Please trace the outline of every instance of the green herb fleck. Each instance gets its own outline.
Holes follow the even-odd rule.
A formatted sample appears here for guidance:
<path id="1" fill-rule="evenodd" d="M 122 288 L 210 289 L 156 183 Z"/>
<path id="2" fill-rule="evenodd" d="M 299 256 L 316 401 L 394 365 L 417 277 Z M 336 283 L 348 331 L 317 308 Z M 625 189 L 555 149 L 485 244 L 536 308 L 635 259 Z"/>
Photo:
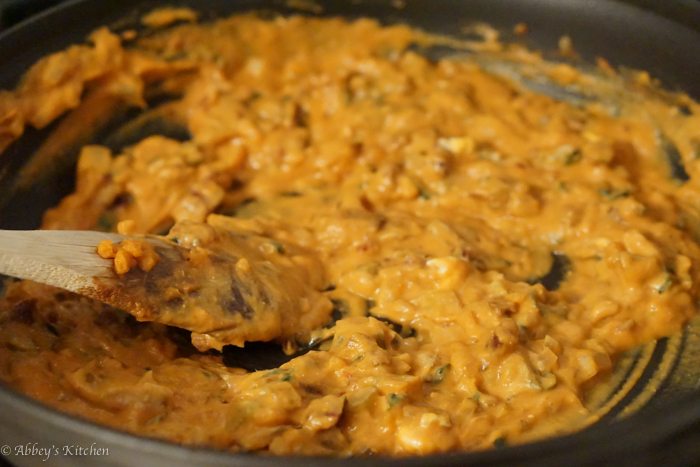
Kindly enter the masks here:
<path id="1" fill-rule="evenodd" d="M 690 180 L 690 176 L 685 168 L 683 158 L 676 144 L 665 135 L 661 133 L 660 137 L 661 141 L 661 148 L 667 159 L 670 171 L 670 174 L 674 181 L 678 183 L 684 183 Z"/>
<path id="2" fill-rule="evenodd" d="M 293 378 L 291 374 L 292 373 L 287 372 L 281 377 L 281 381 L 286 382 L 291 381 Z"/>
<path id="3" fill-rule="evenodd" d="M 664 281 L 654 287 L 657 293 L 662 294 L 664 293 L 672 286 L 673 282 L 673 278 L 671 274 L 666 273 L 664 280 Z"/>
<path id="4" fill-rule="evenodd" d="M 581 149 L 576 148 L 565 156 L 565 162 L 564 160 L 566 166 L 572 165 L 578 162 L 582 159 L 582 154 L 580 150 Z"/>
<path id="5" fill-rule="evenodd" d="M 508 446 L 508 442 L 506 438 L 502 436 L 500 436 L 494 440 L 493 445 L 496 448 L 504 448 Z"/>
<path id="6" fill-rule="evenodd" d="M 437 368 L 430 379 L 430 382 L 436 384 L 442 382 L 451 366 L 450 364 L 446 364 Z"/>
<path id="7" fill-rule="evenodd" d="M 98 229 L 104 231 L 112 231 L 116 223 L 116 215 L 112 212 L 104 212 L 99 218 L 97 224 Z"/>
<path id="8" fill-rule="evenodd" d="M 630 191 L 626 189 L 618 189 L 607 187 L 605 188 L 601 188 L 598 192 L 600 195 L 609 200 L 614 200 L 626 197 L 630 195 Z"/>
<path id="9" fill-rule="evenodd" d="M 389 403 L 389 408 L 392 408 L 399 404 L 403 401 L 404 397 L 403 395 L 398 394 L 394 393 L 390 393 L 387 397 L 388 405 Z"/>

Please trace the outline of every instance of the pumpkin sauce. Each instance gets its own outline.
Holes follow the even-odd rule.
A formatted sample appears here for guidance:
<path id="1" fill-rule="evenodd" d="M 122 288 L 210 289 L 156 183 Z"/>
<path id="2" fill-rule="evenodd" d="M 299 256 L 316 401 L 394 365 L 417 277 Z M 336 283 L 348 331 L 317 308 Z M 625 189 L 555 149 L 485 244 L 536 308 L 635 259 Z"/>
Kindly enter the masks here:
<path id="1" fill-rule="evenodd" d="M 40 128 L 62 115 L 76 122 L 85 105 L 98 101 L 146 109 L 149 94 L 167 95 L 167 118 L 186 129 L 186 139 L 156 133 L 117 149 L 89 144 L 81 149 L 75 191 L 44 215 L 44 229 L 109 229 L 127 220 L 134 233 L 165 233 L 192 243 L 244 231 L 261 239 L 247 255 L 288 260 L 334 309 L 318 310 L 305 341 L 286 339 L 294 345 L 323 341 L 320 347 L 267 372 L 227 367 L 218 351 L 196 352 L 184 335 L 162 324 L 140 323 L 126 313 L 83 297 L 27 281 L 8 281 L 0 306 L 0 377 L 8 386 L 63 411 L 126 431 L 185 444 L 284 455 L 416 455 L 457 450 L 475 450 L 569 432 L 592 421 L 585 395 L 610 375 L 621 352 L 679 331 L 696 311 L 700 257 L 700 107 L 688 97 L 662 92 L 645 73 L 622 74 L 605 65 L 586 74 L 567 64 L 546 62 L 535 52 L 493 44 L 487 48 L 571 91 L 572 99 L 560 99 L 496 72 L 482 53 L 430 61 L 414 45 L 439 40 L 403 25 L 383 26 L 374 21 L 240 15 L 209 24 L 180 24 L 135 38 L 101 29 L 91 36 L 91 44 L 72 47 L 37 62 L 15 91 L 0 92 L 0 150 L 19 138 L 27 125 Z M 303 305 L 281 318 L 302 327 Z M 133 255 L 122 272 L 147 272 Z M 102 245 L 103 254 L 117 256 L 119 248 Z M 168 25 L 168 17 L 155 15 L 149 21 Z M 259 340 L 280 338 L 279 329 Z M 180 10 L 178 18 L 191 21 L 194 17 Z M 221 347 L 205 340 L 198 348 Z"/>
<path id="2" fill-rule="evenodd" d="M 299 342 L 308 341 L 313 330 L 327 324 L 331 315 L 332 301 L 320 292 L 327 287 L 324 270 L 315 255 L 295 245 L 261 236 L 254 229 L 234 225 L 224 216 L 211 216 L 209 224 L 181 222 L 171 228 L 168 238 L 148 237 L 128 238 L 116 244 L 104 239 L 97 247 L 97 255 L 113 260 L 114 276 L 93 278 L 93 287 L 86 287 L 81 293 L 128 312 L 139 321 L 153 321 L 192 331 L 191 343 L 199 350 L 220 349 L 227 344 L 243 346 L 246 341 L 263 341 L 278 340 L 291 350 Z M 124 233 L 124 224 L 134 227 L 131 221 L 122 221 L 117 226 L 118 233 Z"/>

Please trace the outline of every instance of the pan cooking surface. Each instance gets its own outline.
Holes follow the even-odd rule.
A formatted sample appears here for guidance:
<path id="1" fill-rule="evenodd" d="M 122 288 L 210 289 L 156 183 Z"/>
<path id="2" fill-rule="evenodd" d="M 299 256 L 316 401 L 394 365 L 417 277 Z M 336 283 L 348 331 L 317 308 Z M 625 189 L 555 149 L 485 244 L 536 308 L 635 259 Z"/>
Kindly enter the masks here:
<path id="1" fill-rule="evenodd" d="M 658 361 L 655 361 L 654 360 L 655 356 L 654 358 L 649 357 L 652 360 L 648 360 L 652 362 L 652 366 L 657 365 L 658 365 Z M 653 352 L 652 350 L 651 355 L 655 355 L 654 350 Z M 681 344 L 685 345 L 685 342 L 684 342 Z M 639 361 L 638 359 L 634 361 Z M 634 363 L 632 365 L 634 368 Z M 671 367 L 674 365 L 670 365 Z M 667 371 L 672 371 L 670 370 L 669 370 Z M 658 358 L 656 359 L 658 360 Z M 673 166 L 672 167 L 673 169 Z M 546 270 L 545 271 L 546 273 Z"/>

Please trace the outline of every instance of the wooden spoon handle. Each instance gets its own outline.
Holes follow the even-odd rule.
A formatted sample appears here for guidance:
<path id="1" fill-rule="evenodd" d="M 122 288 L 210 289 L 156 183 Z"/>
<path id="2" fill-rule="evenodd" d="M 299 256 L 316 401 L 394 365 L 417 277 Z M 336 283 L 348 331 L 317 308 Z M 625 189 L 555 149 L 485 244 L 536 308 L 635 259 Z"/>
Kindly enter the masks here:
<path id="1" fill-rule="evenodd" d="M 93 277 L 111 276 L 111 261 L 101 258 L 96 252 L 96 246 L 102 240 L 107 239 L 117 242 L 124 238 L 119 234 L 87 231 L 52 231 L 48 230 L 22 231 L 0 230 L 0 274 L 31 280 L 66 289 L 74 292 L 93 284 Z"/>

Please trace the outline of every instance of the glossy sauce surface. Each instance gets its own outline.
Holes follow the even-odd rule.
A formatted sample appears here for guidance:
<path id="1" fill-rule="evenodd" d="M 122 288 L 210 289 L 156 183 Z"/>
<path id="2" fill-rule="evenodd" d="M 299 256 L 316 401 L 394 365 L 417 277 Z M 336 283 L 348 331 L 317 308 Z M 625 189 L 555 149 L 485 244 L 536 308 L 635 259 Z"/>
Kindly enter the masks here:
<path id="1" fill-rule="evenodd" d="M 69 110 L 75 121 L 110 102 L 141 107 L 152 90 L 173 96 L 158 112 L 186 128 L 192 138 L 182 141 L 155 134 L 115 154 L 103 146 L 86 146 L 79 157 L 77 190 L 44 216 L 45 228 L 111 228 L 116 221 L 131 220 L 137 233 L 162 232 L 176 225 L 173 235 L 192 238 L 211 229 L 251 232 L 305 252 L 308 275 L 334 304 L 334 323 L 314 332 L 324 345 L 274 370 L 255 373 L 225 366 L 219 353 L 195 353 L 185 337 L 157 324 L 137 323 L 123 312 L 28 281 L 9 283 L 0 308 L 0 376 L 9 385 L 58 409 L 139 434 L 183 443 L 276 454 L 405 455 L 486 448 L 571 431 L 591 421 L 585 392 L 611 372 L 617 355 L 644 342 L 679 331 L 696 310 L 699 249 L 700 108 L 689 97 L 659 93 L 642 72 L 627 79 L 604 67 L 610 82 L 565 65 L 544 63 L 536 54 L 516 48 L 508 55 L 569 89 L 601 89 L 600 98 L 574 103 L 557 100 L 490 72 L 478 59 L 427 60 L 410 46 L 429 39 L 405 26 L 384 27 L 373 21 L 293 17 L 264 20 L 252 15 L 229 18 L 211 25 L 184 25 L 123 44 L 119 37 L 103 29 L 94 34 L 92 46 L 78 46 L 39 62 L 16 92 L 0 93 L 0 148 L 20 136 L 26 123 L 40 127 Z M 556 260 L 563 272 L 554 285 L 544 280 Z M 260 254 L 287 254 L 286 249 L 259 242 Z"/>

